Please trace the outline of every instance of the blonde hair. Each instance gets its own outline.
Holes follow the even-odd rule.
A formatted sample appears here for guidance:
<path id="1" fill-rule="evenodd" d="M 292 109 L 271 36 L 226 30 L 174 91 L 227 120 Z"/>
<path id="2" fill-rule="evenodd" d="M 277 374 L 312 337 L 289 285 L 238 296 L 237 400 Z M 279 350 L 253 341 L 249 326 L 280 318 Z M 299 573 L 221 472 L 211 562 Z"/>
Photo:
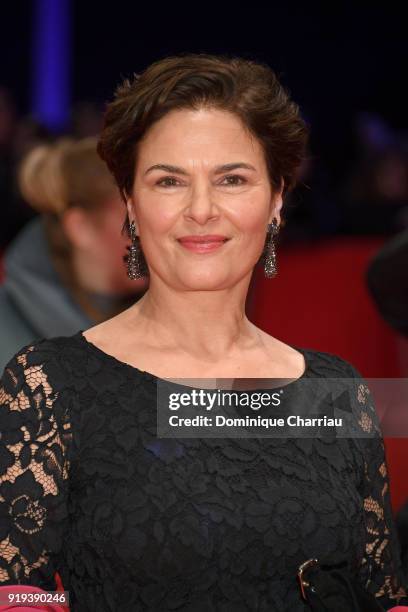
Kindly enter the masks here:
<path id="1" fill-rule="evenodd" d="M 42 144 L 32 149 L 22 160 L 18 173 L 18 181 L 20 190 L 24 198 L 31 207 L 41 214 L 48 214 L 61 215 L 69 206 L 78 206 L 85 209 L 97 211 L 102 203 L 112 197 L 118 197 L 118 190 L 106 165 L 99 157 L 96 151 L 97 139 L 93 137 L 89 137 L 76 141 L 70 138 L 63 138 L 51 144 Z"/>

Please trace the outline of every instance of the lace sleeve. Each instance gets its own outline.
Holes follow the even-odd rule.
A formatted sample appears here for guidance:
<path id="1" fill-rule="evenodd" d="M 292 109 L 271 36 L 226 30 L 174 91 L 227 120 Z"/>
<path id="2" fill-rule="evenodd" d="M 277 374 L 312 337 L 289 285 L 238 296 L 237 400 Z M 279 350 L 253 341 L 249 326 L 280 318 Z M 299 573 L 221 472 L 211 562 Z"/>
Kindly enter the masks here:
<path id="1" fill-rule="evenodd" d="M 365 554 L 361 568 L 367 590 L 373 593 L 386 610 L 397 605 L 408 605 L 408 581 L 402 570 L 400 545 L 392 511 L 390 496 L 390 484 L 383 440 L 380 424 L 371 393 L 366 383 L 355 368 L 351 365 L 355 397 L 357 404 L 358 423 L 363 435 L 369 436 L 358 439 L 362 453 L 362 489 L 364 502 L 363 509 L 366 529 Z"/>
<path id="2" fill-rule="evenodd" d="M 66 492 L 69 463 L 66 457 L 66 443 L 69 436 L 69 424 L 57 418 L 54 404 L 58 393 L 54 393 L 38 357 L 35 353 L 36 343 L 22 347 L 6 365 L 0 383 L 0 583 L 4 585 L 13 584 L 31 584 L 47 590 L 55 590 L 54 574 L 58 569 L 58 554 L 61 549 L 67 517 Z"/>

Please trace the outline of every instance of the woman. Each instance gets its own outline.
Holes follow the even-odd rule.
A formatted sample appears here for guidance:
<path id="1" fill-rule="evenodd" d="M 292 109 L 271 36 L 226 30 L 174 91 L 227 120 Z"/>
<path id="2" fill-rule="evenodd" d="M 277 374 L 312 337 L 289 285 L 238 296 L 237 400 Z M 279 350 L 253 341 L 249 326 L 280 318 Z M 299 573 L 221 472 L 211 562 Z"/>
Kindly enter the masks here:
<path id="1" fill-rule="evenodd" d="M 66 138 L 51 144 L 38 145 L 23 159 L 19 172 L 19 185 L 24 198 L 39 214 L 25 226 L 10 245 L 5 255 L 5 281 L 0 290 L 0 368 L 3 369 L 7 362 L 20 347 L 35 339 L 72 334 L 80 329 L 112 317 L 131 305 L 146 287 L 147 278 L 136 282 L 129 279 L 122 261 L 126 248 L 126 238 L 119 232 L 123 223 L 118 190 L 108 170 L 96 152 L 96 138 L 91 137 L 76 141 Z"/>
<path id="2" fill-rule="evenodd" d="M 296 183 L 296 171 L 305 153 L 307 130 L 297 108 L 268 66 L 237 58 L 195 54 L 170 57 L 156 62 L 119 88 L 109 107 L 97 149 L 113 173 L 126 204 L 132 242 L 128 271 L 130 278 L 149 274 L 149 289 L 139 301 L 121 314 L 72 336 L 41 340 L 22 348 L 7 365 L 2 379 L 3 455 L 3 560 L 0 572 L 5 585 L 22 581 L 52 589 L 56 570 L 70 594 L 72 610 L 301 611 L 310 609 L 301 594 L 297 580 L 298 566 L 314 556 L 348 562 L 361 585 L 388 610 L 406 596 L 399 565 L 399 551 L 392 520 L 384 451 L 374 409 L 356 370 L 336 355 L 292 347 L 258 329 L 245 317 L 245 300 L 253 268 L 259 260 L 269 278 L 277 272 L 273 238 L 280 223 L 284 196 Z M 156 395 L 169 378 L 290 379 L 289 392 L 308 377 L 353 379 L 353 409 L 358 411 L 360 431 L 378 434 L 365 445 L 357 438 L 343 440 L 285 439 L 170 438 L 157 436 Z M 173 391 L 193 387 L 167 381 Z"/>

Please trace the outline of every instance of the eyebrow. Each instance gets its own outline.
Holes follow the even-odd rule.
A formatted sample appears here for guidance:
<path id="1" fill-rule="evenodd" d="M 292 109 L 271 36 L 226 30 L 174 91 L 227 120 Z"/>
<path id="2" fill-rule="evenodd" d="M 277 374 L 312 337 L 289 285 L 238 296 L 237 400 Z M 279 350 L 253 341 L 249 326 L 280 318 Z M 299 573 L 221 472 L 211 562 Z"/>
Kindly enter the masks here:
<path id="1" fill-rule="evenodd" d="M 215 167 L 214 174 L 220 174 L 224 172 L 233 170 L 238 168 L 242 168 L 251 170 L 255 171 L 256 169 L 251 165 L 247 163 L 243 162 L 234 162 Z M 144 174 L 145 176 L 150 172 L 154 170 L 161 170 L 165 171 L 184 175 L 188 175 L 187 171 L 181 167 L 167 164 L 155 164 L 147 169 Z"/>

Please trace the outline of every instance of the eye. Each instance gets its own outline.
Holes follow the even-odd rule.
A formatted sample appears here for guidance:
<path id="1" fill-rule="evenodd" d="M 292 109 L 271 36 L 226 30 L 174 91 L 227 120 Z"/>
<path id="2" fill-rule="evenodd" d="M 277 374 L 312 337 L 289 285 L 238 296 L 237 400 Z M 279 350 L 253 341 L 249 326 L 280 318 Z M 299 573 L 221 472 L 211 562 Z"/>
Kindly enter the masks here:
<path id="1" fill-rule="evenodd" d="M 247 182 L 245 178 L 244 178 L 239 175 L 228 175 L 223 179 L 238 179 L 243 182 L 236 183 L 238 182 L 229 182 L 228 181 L 227 186 L 238 186 L 243 184 Z"/>
<path id="2" fill-rule="evenodd" d="M 175 178 L 170 176 L 165 176 L 167 177 L 164 177 L 155 183 L 158 185 L 165 187 L 171 187 L 175 185 L 173 184 L 164 184 L 164 181 L 177 181 Z"/>

